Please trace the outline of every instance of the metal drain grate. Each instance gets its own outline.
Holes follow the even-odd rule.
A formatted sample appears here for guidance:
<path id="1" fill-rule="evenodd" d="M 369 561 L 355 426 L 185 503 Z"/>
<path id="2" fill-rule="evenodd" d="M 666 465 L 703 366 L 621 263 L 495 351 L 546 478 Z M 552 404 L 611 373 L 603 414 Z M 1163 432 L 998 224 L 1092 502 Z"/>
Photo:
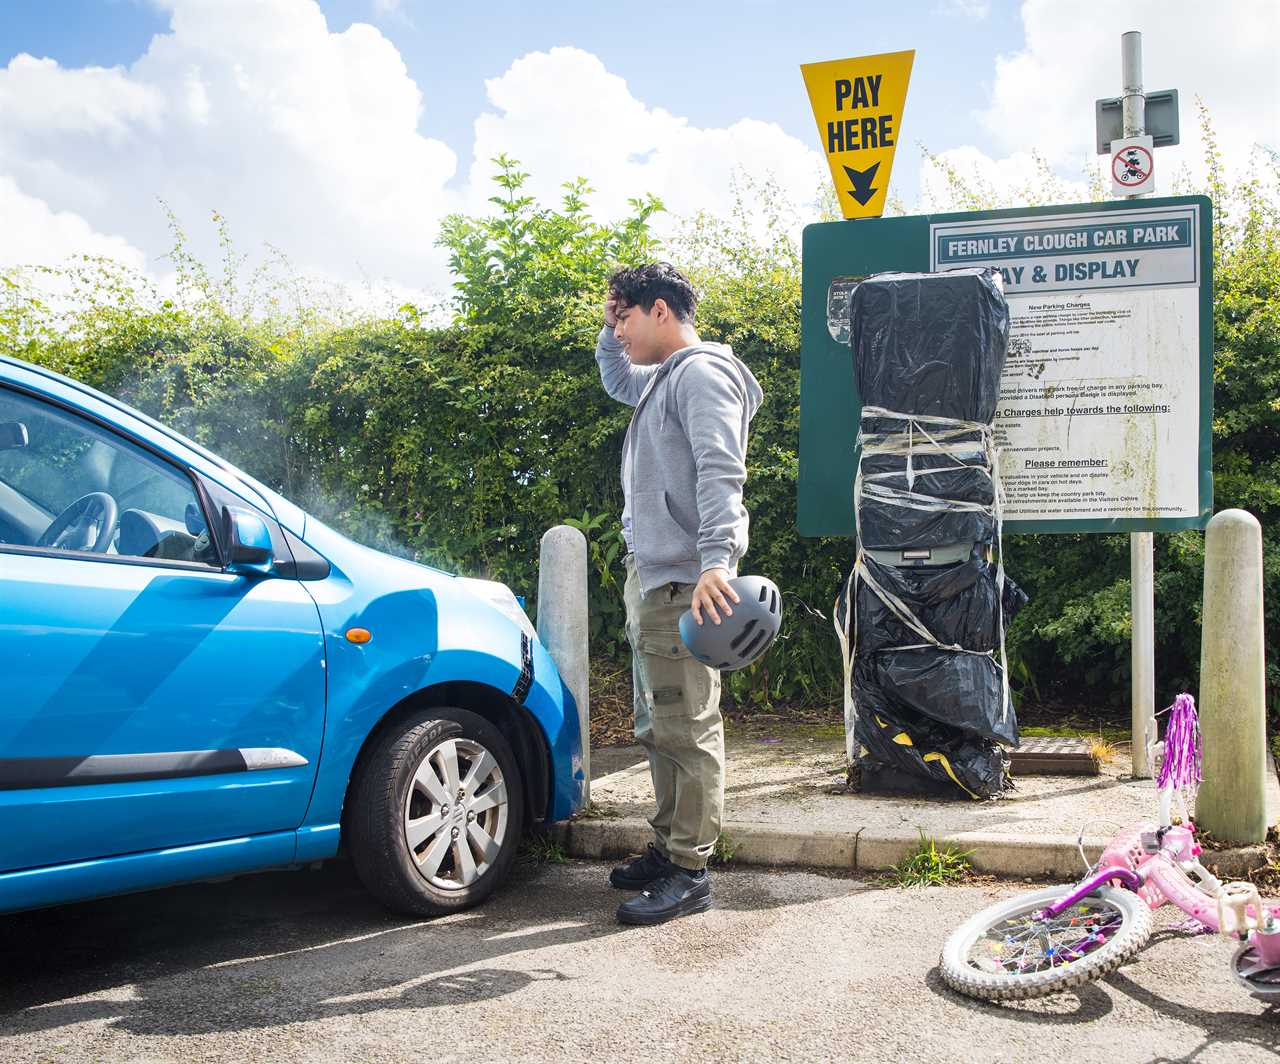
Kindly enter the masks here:
<path id="1" fill-rule="evenodd" d="M 1018 749 L 1010 751 L 1011 771 L 1015 775 L 1098 775 L 1100 771 L 1100 761 L 1090 754 L 1088 740 L 1071 737 L 1035 737 L 1023 739 Z"/>

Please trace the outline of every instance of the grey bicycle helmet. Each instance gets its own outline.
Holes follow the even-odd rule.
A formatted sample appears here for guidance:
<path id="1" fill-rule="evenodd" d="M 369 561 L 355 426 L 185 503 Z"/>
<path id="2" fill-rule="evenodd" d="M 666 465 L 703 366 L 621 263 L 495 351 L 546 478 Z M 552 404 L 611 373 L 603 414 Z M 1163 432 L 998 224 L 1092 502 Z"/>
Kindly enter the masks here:
<path id="1" fill-rule="evenodd" d="M 682 640 L 693 656 L 705 664 L 723 671 L 734 671 L 750 665 L 766 652 L 780 631 L 781 619 L 781 596 L 776 585 L 770 579 L 760 576 L 745 576 L 730 580 L 729 584 L 739 596 L 740 602 L 733 605 L 733 612 L 716 625 L 705 617 L 701 627 L 695 621 L 690 610 L 686 610 L 679 619 L 679 629 Z"/>

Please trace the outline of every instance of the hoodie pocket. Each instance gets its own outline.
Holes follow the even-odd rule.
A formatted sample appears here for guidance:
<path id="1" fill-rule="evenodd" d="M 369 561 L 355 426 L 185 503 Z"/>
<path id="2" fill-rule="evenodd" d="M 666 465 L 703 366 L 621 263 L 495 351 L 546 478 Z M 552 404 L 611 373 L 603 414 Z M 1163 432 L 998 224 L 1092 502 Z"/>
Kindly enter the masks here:
<path id="1" fill-rule="evenodd" d="M 632 514 L 637 560 L 647 566 L 677 563 L 696 558 L 696 537 L 688 533 L 672 516 L 665 491 L 638 492 L 633 499 Z"/>

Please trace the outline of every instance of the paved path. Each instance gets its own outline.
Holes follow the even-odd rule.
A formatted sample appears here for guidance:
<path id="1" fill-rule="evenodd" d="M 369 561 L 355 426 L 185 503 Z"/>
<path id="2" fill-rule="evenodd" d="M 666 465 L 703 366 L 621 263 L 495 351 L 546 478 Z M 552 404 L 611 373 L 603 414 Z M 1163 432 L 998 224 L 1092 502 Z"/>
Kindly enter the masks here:
<path id="1" fill-rule="evenodd" d="M 1078 831 L 1086 830 L 1086 850 L 1096 859 L 1115 827 L 1154 819 L 1158 811 L 1154 783 L 1127 776 L 1127 756 L 1105 766 L 1097 777 L 1023 776 L 1009 795 L 996 801 L 947 800 L 851 794 L 846 791 L 843 738 L 807 737 L 803 733 L 781 737 L 730 736 L 726 742 L 726 795 L 724 831 L 734 843 L 739 864 L 814 867 L 865 872 L 895 864 L 917 845 L 920 832 L 968 851 L 977 870 L 1005 876 L 1075 880 L 1084 869 L 1077 848 Z M 591 859 L 614 857 L 641 849 L 652 835 L 645 818 L 653 814 L 653 797 L 647 760 L 640 746 L 618 746 L 592 751 L 592 799 L 604 816 L 574 821 L 565 835 L 571 855 Z M 1266 859 L 1259 846 L 1214 854 L 1205 859 L 1226 878 L 1240 878 Z M 1280 780 L 1268 775 L 1269 819 L 1280 817 Z"/>
<path id="2" fill-rule="evenodd" d="M 621 930 L 611 917 L 621 895 L 604 886 L 604 865 L 576 864 L 522 868 L 508 887 L 479 911 L 431 923 L 396 920 L 370 901 L 342 864 L 317 873 L 280 873 L 0 918 L 0 1061 L 229 1061 L 468 1061 L 528 1060 L 865 1061 L 1122 1061 L 1275 1062 L 1280 1018 L 1236 988 L 1227 975 L 1228 942 L 1164 930 L 1135 961 L 1105 982 L 1056 999 L 998 1009 L 956 997 L 941 986 L 935 968 L 940 941 L 959 918 L 1017 885 L 902 891 L 804 872 L 731 872 L 716 876 L 716 910 L 663 928 Z"/>

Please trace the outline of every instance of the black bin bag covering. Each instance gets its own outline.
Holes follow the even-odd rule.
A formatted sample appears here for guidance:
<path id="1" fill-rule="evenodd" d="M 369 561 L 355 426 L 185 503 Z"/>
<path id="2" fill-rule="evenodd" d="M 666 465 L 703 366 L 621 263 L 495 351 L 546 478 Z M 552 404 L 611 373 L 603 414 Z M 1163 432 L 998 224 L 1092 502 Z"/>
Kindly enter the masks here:
<path id="1" fill-rule="evenodd" d="M 997 796 L 1006 786 L 1006 757 L 998 743 L 965 735 L 937 722 L 892 705 L 893 699 L 866 677 L 858 676 L 856 681 L 859 694 L 857 738 L 863 752 L 859 759 L 863 770 L 873 764 L 888 765 L 909 775 L 955 785 L 957 798 L 966 792 L 973 798 Z"/>
<path id="2" fill-rule="evenodd" d="M 862 450 L 856 487 L 857 559 L 837 605 L 836 625 L 846 657 L 846 721 L 850 752 L 863 768 L 886 766 L 911 776 L 955 786 L 956 797 L 993 798 L 1010 786 L 1005 749 L 1018 745 L 1018 731 L 1007 682 L 1003 636 L 1027 597 L 1004 573 L 1000 548 L 998 468 L 992 428 L 1008 336 L 1009 314 L 996 270 L 966 269 L 943 274 L 884 274 L 862 281 L 851 295 L 851 347 L 863 410 L 859 438 Z M 929 564 L 934 548 L 953 560 L 946 564 Z"/>
<path id="3" fill-rule="evenodd" d="M 1009 313 L 997 272 L 972 267 L 939 274 L 891 273 L 874 276 L 855 287 L 851 300 L 851 347 L 859 396 L 864 406 L 922 415 L 939 415 L 971 422 L 992 422 L 996 409 L 1008 335 Z"/>

